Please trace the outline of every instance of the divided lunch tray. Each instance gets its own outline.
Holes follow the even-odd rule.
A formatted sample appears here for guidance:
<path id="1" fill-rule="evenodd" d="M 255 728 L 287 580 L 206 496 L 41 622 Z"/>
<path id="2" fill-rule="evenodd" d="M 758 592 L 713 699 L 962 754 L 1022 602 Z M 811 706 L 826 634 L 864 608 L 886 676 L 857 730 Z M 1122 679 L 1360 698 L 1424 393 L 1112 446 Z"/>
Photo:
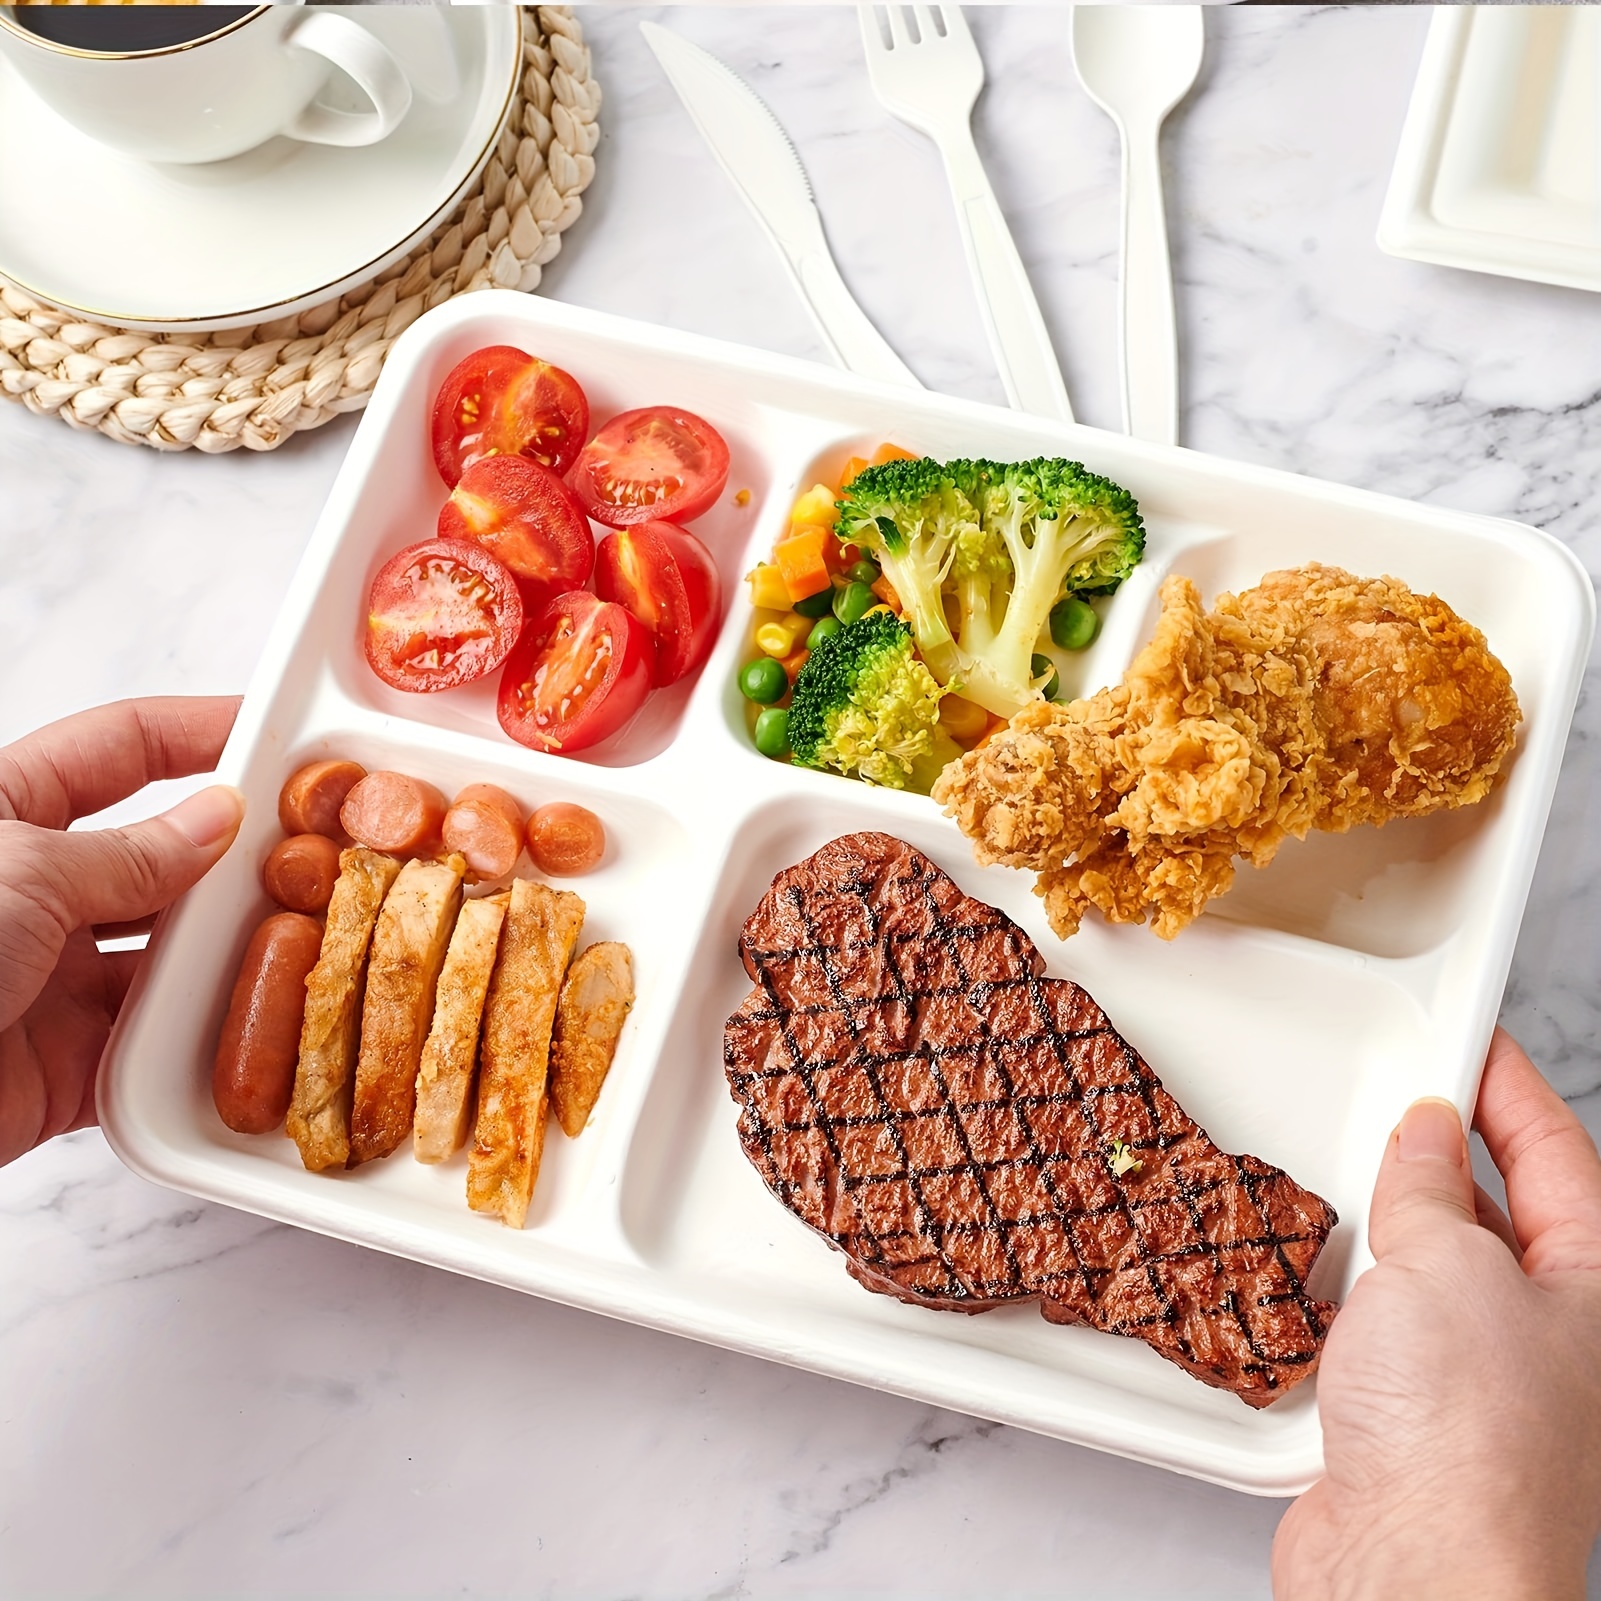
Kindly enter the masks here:
<path id="1" fill-rule="evenodd" d="M 186 1192 L 550 1298 L 1096 1447 L 1260 1494 L 1297 1493 L 1322 1471 L 1314 1383 L 1261 1413 L 1192 1379 L 1135 1341 L 1045 1322 L 1031 1305 L 969 1317 L 907 1306 L 856 1285 L 840 1256 L 772 1199 L 741 1151 L 721 1063 L 721 1024 L 750 988 L 735 952 L 736 932 L 776 873 L 842 832 L 878 828 L 904 838 L 1027 928 L 1055 974 L 1082 982 L 1187 1109 L 1227 1150 L 1257 1153 L 1332 1200 L 1342 1217 L 1313 1278 L 1314 1293 L 1341 1298 L 1364 1265 L 1368 1190 L 1389 1131 L 1412 1098 L 1434 1092 L 1469 1107 L 1511 958 L 1593 625 L 1593 590 L 1561 544 L 1534 530 L 858 378 L 802 362 L 511 293 L 485 292 L 448 303 L 419 320 L 392 352 L 287 598 L 219 768 L 249 799 L 239 843 L 163 920 L 110 1047 L 99 1112 L 114 1149 L 138 1173 Z M 1158 581 L 1174 568 L 1194 577 L 1208 597 L 1313 558 L 1437 591 L 1482 629 L 1511 672 L 1527 718 L 1505 782 L 1479 807 L 1288 845 L 1173 942 L 1092 919 L 1068 942 L 1051 936 L 1027 873 L 975 866 L 969 844 L 929 800 L 767 761 L 752 748 L 734 675 L 746 654 L 751 611 L 741 575 L 769 550 L 797 492 L 885 440 L 937 456 L 1069 454 L 1136 493 L 1150 530 L 1146 561 L 1108 604 L 1102 636 L 1070 669 L 1069 694 L 1115 681 L 1154 623 Z M 633 948 L 639 994 L 593 1120 L 576 1142 L 551 1125 L 527 1229 L 516 1232 L 466 1209 L 464 1153 L 437 1169 L 397 1154 L 338 1176 L 305 1172 L 289 1139 L 231 1134 L 210 1103 L 210 1063 L 239 958 L 266 902 L 258 868 L 277 835 L 276 794 L 293 768 L 328 754 L 415 773 L 450 793 L 471 780 L 498 782 L 529 805 L 571 798 L 603 817 L 610 845 L 600 870 L 571 884 L 589 903 L 584 939 L 623 939 Z M 696 527 L 722 566 L 728 616 L 710 661 L 693 681 L 653 695 L 640 719 L 607 746 L 566 759 L 509 743 L 494 720 L 493 681 L 436 696 L 391 692 L 366 667 L 360 645 L 368 584 L 390 553 L 432 533 L 444 493 L 425 442 L 432 395 L 450 367 L 476 347 L 518 344 L 573 372 L 600 420 L 626 408 L 667 401 L 705 415 L 730 442 L 729 490 Z"/>

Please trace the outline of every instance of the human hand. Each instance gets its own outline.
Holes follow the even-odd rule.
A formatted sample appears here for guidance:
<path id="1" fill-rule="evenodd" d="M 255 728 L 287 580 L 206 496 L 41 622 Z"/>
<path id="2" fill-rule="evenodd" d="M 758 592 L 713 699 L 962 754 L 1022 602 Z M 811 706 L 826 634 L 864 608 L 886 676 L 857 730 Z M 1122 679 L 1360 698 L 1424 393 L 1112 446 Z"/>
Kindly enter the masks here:
<path id="1" fill-rule="evenodd" d="M 166 698 L 123 701 L 63 719 L 0 750 L 0 1163 L 7 1162 L 56 1134 L 94 1123 L 95 1069 L 142 952 L 98 952 L 93 927 L 146 920 L 198 880 L 227 851 L 243 818 L 243 802 L 237 791 L 219 785 L 200 791 L 157 818 L 119 829 L 66 832 L 67 824 L 129 796 L 150 782 L 213 769 L 238 710 L 238 698 Z"/>
<path id="2" fill-rule="evenodd" d="M 1601 1160 L 1589 1135 L 1508 1034 L 1498 1030 L 1491 1045 L 1474 1121 L 1506 1183 L 1510 1221 L 1474 1182 L 1456 1109 L 1437 1099 L 1414 1103 L 1389 1141 L 1376 1185 L 1368 1235 L 1377 1264 L 1356 1282 L 1330 1333 L 1317 1377 L 1327 1476 L 1291 1506 L 1278 1528 L 1273 1551 L 1274 1594 L 1282 1601 L 1353 1601 L 1388 1597 L 1560 1601 L 1584 1596 L 1584 1570 L 1601 1518 Z"/>

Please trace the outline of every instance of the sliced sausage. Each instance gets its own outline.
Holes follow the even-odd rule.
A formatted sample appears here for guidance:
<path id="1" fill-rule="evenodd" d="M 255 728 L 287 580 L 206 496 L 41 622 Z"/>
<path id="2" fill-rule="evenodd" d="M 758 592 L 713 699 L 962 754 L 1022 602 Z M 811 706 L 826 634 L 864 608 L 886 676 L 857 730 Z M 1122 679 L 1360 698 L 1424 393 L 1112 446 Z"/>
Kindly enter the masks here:
<path id="1" fill-rule="evenodd" d="M 460 792 L 445 815 L 442 826 L 444 849 L 461 854 L 471 872 L 480 880 L 500 878 L 511 871 L 522 849 L 524 817 L 516 800 L 504 790 L 492 784 L 471 784 Z"/>
<path id="2" fill-rule="evenodd" d="M 405 856 L 429 853 L 438 843 L 446 805 L 442 792 L 430 784 L 401 773 L 383 770 L 366 775 L 350 790 L 339 813 L 343 828 L 356 842 L 374 850 Z"/>
<path id="3" fill-rule="evenodd" d="M 594 813 L 573 803 L 557 802 L 538 808 L 529 818 L 526 837 L 530 857 L 538 869 L 550 876 L 574 876 L 586 873 L 598 865 L 605 853 L 606 841 L 604 826 Z"/>
<path id="4" fill-rule="evenodd" d="M 365 769 L 355 762 L 346 760 L 323 760 L 306 765 L 295 772 L 284 785 L 279 798 L 279 819 L 285 835 L 316 833 L 341 841 L 346 837 L 340 822 L 340 811 L 351 788 L 367 775 Z"/>
<path id="5" fill-rule="evenodd" d="M 278 842 L 268 854 L 262 872 L 264 887 L 271 898 L 290 911 L 309 914 L 326 911 L 339 871 L 340 847 L 334 840 L 320 833 L 303 833 Z"/>
<path id="6" fill-rule="evenodd" d="M 217 1046 L 212 1083 L 214 1102 L 225 1125 L 239 1133 L 264 1134 L 283 1124 L 293 1090 L 302 1022 L 306 1001 L 306 978 L 317 961 L 324 933 L 316 919 L 291 911 L 272 914 L 258 926 L 246 949 Z"/>

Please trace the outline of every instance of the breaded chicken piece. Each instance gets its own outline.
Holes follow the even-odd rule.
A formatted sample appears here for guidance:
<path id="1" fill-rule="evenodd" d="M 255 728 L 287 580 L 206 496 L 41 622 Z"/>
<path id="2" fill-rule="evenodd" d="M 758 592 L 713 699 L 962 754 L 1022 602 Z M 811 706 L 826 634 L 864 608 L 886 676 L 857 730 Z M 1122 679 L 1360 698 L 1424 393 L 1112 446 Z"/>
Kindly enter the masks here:
<path id="1" fill-rule="evenodd" d="M 1394 579 L 1369 580 L 1315 564 L 1268 574 L 1253 591 L 1222 595 L 1209 613 L 1189 579 L 1173 574 L 1161 586 L 1162 611 L 1153 638 L 1136 656 L 1122 684 L 1066 706 L 1036 703 L 942 774 L 933 793 L 974 842 L 977 858 L 1036 870 L 1052 928 L 1065 938 L 1093 906 L 1113 922 L 1151 922 L 1157 934 L 1170 939 L 1233 883 L 1236 857 L 1264 867 L 1287 838 L 1471 803 L 1486 795 L 1511 748 L 1520 714 L 1508 675 L 1478 632 L 1435 596 L 1418 596 Z"/>
<path id="2" fill-rule="evenodd" d="M 1316 566 L 1268 574 L 1256 588 L 1230 600 L 1255 619 L 1284 619 L 1311 648 L 1318 665 L 1313 695 L 1314 716 L 1325 737 L 1327 774 L 1320 788 L 1316 827 L 1331 831 L 1473 803 L 1485 797 L 1511 748 L 1521 715 L 1508 672 L 1490 651 L 1483 635 L 1435 595 L 1420 596 L 1392 578 L 1362 579 L 1335 568 Z"/>

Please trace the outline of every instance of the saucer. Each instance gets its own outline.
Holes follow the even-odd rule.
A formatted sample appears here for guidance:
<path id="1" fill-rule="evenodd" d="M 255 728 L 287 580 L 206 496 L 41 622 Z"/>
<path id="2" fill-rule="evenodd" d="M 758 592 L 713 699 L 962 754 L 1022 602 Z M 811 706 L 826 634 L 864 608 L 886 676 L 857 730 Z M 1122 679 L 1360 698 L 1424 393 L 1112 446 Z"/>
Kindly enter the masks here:
<path id="1" fill-rule="evenodd" d="M 0 161 L 0 275 L 41 301 L 94 321 L 150 332 L 196 332 L 254 325 L 298 313 L 367 281 L 400 258 L 449 215 L 485 167 L 510 108 L 522 66 L 522 16 L 518 7 L 361 7 L 362 22 L 394 52 L 414 85 L 413 105 L 397 131 L 371 147 L 337 148 L 278 138 L 230 160 L 194 166 L 151 164 L 125 157 L 79 132 L 42 103 L 8 65 L 0 60 L 0 150 L 31 152 L 27 160 Z M 355 110 L 366 103 L 337 69 L 322 93 L 324 103 Z"/>

